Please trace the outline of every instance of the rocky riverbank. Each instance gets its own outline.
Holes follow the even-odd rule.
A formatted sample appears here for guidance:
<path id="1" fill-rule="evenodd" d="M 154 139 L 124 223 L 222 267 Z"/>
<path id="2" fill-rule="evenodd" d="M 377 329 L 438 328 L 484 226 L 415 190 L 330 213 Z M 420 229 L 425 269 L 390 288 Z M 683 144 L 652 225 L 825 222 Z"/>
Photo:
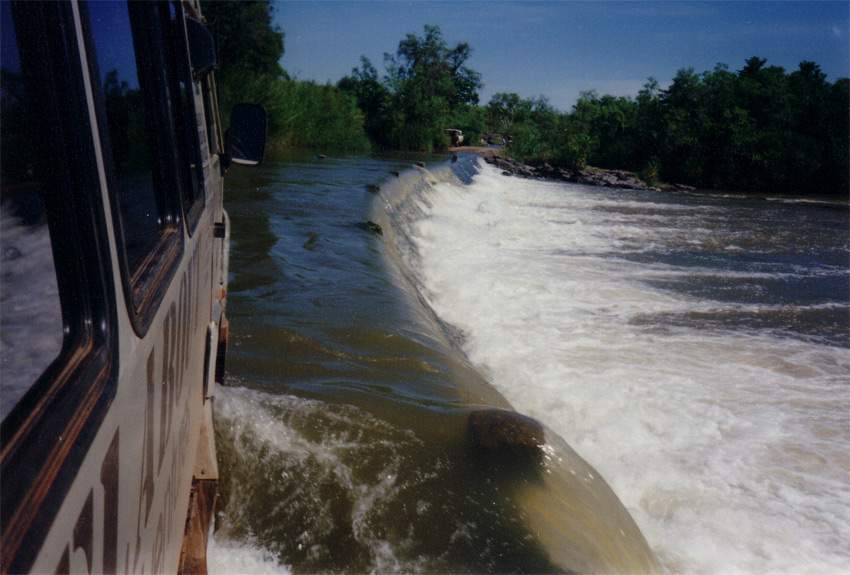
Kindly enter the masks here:
<path id="1" fill-rule="evenodd" d="M 597 168 L 591 168 L 583 170 L 571 170 L 553 167 L 545 163 L 540 166 L 533 166 L 522 163 L 512 158 L 503 157 L 499 155 L 500 149 L 489 147 L 458 147 L 447 150 L 453 153 L 460 152 L 475 153 L 482 157 L 486 162 L 501 169 L 505 175 L 511 175 L 523 178 L 559 181 L 589 185 L 641 190 L 696 190 L 692 187 L 680 184 L 667 184 L 663 183 L 656 187 L 651 186 L 639 178 L 635 173 L 624 170 L 609 170 Z"/>
<path id="2" fill-rule="evenodd" d="M 483 156 L 485 161 L 503 170 L 503 174 L 527 178 L 561 181 L 589 185 L 645 190 L 654 190 L 658 189 L 639 179 L 635 173 L 622 170 L 604 170 L 595 168 L 583 170 L 570 170 L 553 167 L 548 164 L 533 166 L 523 164 L 511 158 L 505 158 L 494 155 Z"/>

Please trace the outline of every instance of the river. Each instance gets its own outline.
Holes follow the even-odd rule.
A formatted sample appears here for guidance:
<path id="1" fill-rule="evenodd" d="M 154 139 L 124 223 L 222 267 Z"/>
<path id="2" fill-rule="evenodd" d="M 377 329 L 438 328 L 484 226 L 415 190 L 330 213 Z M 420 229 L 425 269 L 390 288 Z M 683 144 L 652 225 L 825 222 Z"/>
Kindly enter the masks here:
<path id="1" fill-rule="evenodd" d="M 227 385 L 218 387 L 214 406 L 223 488 L 211 556 L 211 572 L 496 572 L 623 571 L 657 567 L 675 573 L 839 573 L 850 569 L 850 249 L 847 201 L 729 194 L 644 192 L 525 180 L 502 175 L 470 156 L 453 165 L 440 155 L 329 157 L 275 154 L 259 170 L 235 169 L 229 175 L 226 204 L 233 225 L 227 314 L 231 324 Z M 497 465 L 469 449 L 469 413 L 492 407 L 516 410 L 544 425 L 547 445 L 541 469 L 514 461 Z"/>

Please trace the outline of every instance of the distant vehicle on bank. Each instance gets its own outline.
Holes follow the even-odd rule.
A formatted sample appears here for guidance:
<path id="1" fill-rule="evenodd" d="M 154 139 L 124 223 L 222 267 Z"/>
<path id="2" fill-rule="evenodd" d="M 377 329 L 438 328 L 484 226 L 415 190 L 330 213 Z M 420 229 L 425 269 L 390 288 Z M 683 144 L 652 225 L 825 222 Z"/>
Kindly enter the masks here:
<path id="1" fill-rule="evenodd" d="M 455 129 L 448 129 L 444 131 L 449 137 L 452 146 L 459 146 L 464 141 L 463 135 L 461 130 Z"/>
<path id="2" fill-rule="evenodd" d="M 259 164 L 264 156 L 266 117 L 263 108 L 242 104 L 233 109 L 228 137 L 222 138 L 214 74 L 216 62 L 213 38 L 202 21 L 197 0 L 146 2 L 97 2 L 54 0 L 15 2 L 0 0 L 2 47 L 2 161 L 0 165 L 0 239 L 2 263 L 0 321 L 0 528 L 0 573 L 173 573 L 206 571 L 206 545 L 218 482 L 211 407 L 214 380 L 222 381 L 227 341 L 226 305 L 230 226 L 223 204 L 222 176 L 231 163 Z"/>

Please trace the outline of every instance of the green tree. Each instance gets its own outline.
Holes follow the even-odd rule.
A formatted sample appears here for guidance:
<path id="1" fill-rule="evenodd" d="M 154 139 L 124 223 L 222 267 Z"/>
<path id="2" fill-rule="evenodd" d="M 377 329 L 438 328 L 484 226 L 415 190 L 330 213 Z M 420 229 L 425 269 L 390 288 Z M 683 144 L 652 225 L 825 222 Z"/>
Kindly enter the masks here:
<path id="1" fill-rule="evenodd" d="M 234 0 L 228 1 L 202 0 L 202 12 L 215 38 L 221 81 L 227 81 L 229 73 L 239 69 L 254 75 L 279 77 L 285 74 L 279 62 L 284 53 L 284 32 L 276 25 L 272 25 L 273 2 L 269 0 Z"/>
<path id="2" fill-rule="evenodd" d="M 830 87 L 818 65 L 808 60 L 799 64 L 799 69 L 788 76 L 788 85 L 793 112 L 793 116 L 789 124 L 790 147 L 786 149 L 784 160 L 787 171 L 786 178 L 794 188 L 805 188 L 812 185 L 812 178 L 819 181 L 830 180 L 829 167 L 826 163 L 828 157 L 824 140 L 829 132 L 829 103 Z"/>
<path id="3" fill-rule="evenodd" d="M 279 119 L 271 117 L 276 104 L 271 98 L 278 81 L 288 77 L 278 62 L 284 53 L 284 32 L 277 26 L 272 24 L 273 3 L 269 0 L 236 0 L 232 1 L 202 0 L 201 10 L 215 41 L 218 64 L 217 75 L 220 103 L 223 111 L 228 111 L 238 102 L 250 102 L 262 105 L 270 112 L 269 133 L 272 138 L 278 137 Z"/>
<path id="4" fill-rule="evenodd" d="M 268 115 L 268 130 L 270 141 L 279 146 L 364 151 L 371 147 L 364 131 L 364 115 L 357 106 L 357 100 L 354 95 L 331 86 L 323 86 L 310 82 L 293 81 L 278 63 L 284 52 L 284 34 L 278 26 L 272 24 L 272 2 L 265 0 L 239 0 L 229 2 L 217 1 L 203 2 L 202 11 L 216 41 L 219 65 L 218 76 L 221 107 L 225 112 L 238 102 L 247 101 L 265 106 Z"/>
<path id="5" fill-rule="evenodd" d="M 738 106 L 746 111 L 753 124 L 747 148 L 736 179 L 738 184 L 745 189 L 764 189 L 781 185 L 783 168 L 781 168 L 787 123 L 792 114 L 792 108 L 787 88 L 787 77 L 783 68 L 774 66 L 765 67 L 766 59 L 752 57 L 747 60 L 744 68 L 738 72 L 737 93 Z"/>
<path id="6" fill-rule="evenodd" d="M 636 99 L 636 107 L 635 146 L 634 157 L 635 167 L 653 176 L 653 179 L 657 179 L 659 175 L 660 151 L 664 137 L 664 119 L 660 96 L 661 94 L 659 83 L 654 77 L 650 77 L 644 87 L 640 90 Z"/>
<path id="7" fill-rule="evenodd" d="M 515 121 L 520 119 L 521 108 L 524 104 L 524 102 L 517 93 L 496 93 L 491 99 L 486 107 L 486 126 L 489 131 L 496 133 L 507 134 L 510 130 Z"/>
<path id="8" fill-rule="evenodd" d="M 837 190 L 841 190 L 845 193 L 850 193 L 850 150 L 850 78 L 841 78 L 831 86 L 827 104 L 829 111 L 829 122 L 827 134 L 828 142 L 828 151 L 825 159 L 826 165 L 832 167 L 832 183 L 826 182 L 823 186 L 829 186 Z"/>
<path id="9" fill-rule="evenodd" d="M 474 131 L 478 122 L 477 115 L 469 113 L 468 107 L 477 105 L 479 99 L 476 91 L 482 86 L 479 73 L 464 65 L 471 54 L 471 47 L 463 42 L 450 49 L 446 43 L 438 26 L 426 25 L 423 38 L 409 33 L 399 44 L 396 55 L 385 55 L 387 73 L 385 84 L 389 92 L 393 131 L 392 139 L 395 147 L 406 149 L 430 149 L 444 147 L 449 143 L 444 131 L 448 128 L 455 128 L 470 132 Z M 471 120 L 471 125 L 451 125 L 452 120 Z M 467 137 L 475 136 L 467 132 Z"/>
<path id="10" fill-rule="evenodd" d="M 599 98 L 594 91 L 583 94 L 575 108 L 574 115 L 587 134 L 590 145 L 588 152 L 588 160 L 595 166 L 605 168 L 620 168 L 637 169 L 636 153 L 638 148 L 636 141 L 638 137 L 637 129 L 638 111 L 637 104 L 629 98 L 606 95 Z"/>
<path id="11" fill-rule="evenodd" d="M 370 140 L 382 148 L 387 147 L 391 144 L 392 132 L 392 113 L 390 107 L 390 93 L 386 86 L 381 82 L 376 69 L 368 58 L 361 56 L 361 67 L 352 69 L 352 75 L 342 78 L 337 85 L 339 89 L 353 97 L 364 116 L 364 129 Z"/>

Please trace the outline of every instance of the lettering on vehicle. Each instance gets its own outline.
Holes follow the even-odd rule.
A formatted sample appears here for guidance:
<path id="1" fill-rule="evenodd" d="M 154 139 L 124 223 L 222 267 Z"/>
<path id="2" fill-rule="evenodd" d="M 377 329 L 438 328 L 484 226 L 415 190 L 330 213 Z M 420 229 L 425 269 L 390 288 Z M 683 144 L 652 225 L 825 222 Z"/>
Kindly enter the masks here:
<path id="1" fill-rule="evenodd" d="M 55 573 L 60 574 L 75 572 L 94 573 L 95 527 L 95 496 L 98 500 L 97 507 L 101 513 L 96 519 L 103 523 L 99 531 L 102 535 L 102 559 L 100 571 L 105 574 L 113 574 L 117 572 L 117 552 L 118 548 L 117 537 L 119 484 L 118 477 L 119 447 L 119 431 L 116 431 L 101 465 L 99 489 L 91 488 L 76 521 L 70 542 L 66 544 Z"/>
<path id="2" fill-rule="evenodd" d="M 192 365 L 191 343 L 203 337 L 205 323 L 199 321 L 200 291 L 209 285 L 202 276 L 202 270 L 209 267 L 210 254 L 196 247 L 180 280 L 177 298 L 166 308 L 161 329 L 150 334 L 159 336 L 145 361 L 145 405 L 143 414 L 142 455 L 138 481 L 138 501 L 135 536 L 124 544 L 125 555 L 124 572 L 160 573 L 165 569 L 167 543 L 181 537 L 183 521 L 175 521 L 175 513 L 180 513 L 178 502 L 192 472 L 191 466 L 187 465 L 190 438 L 191 408 L 186 372 Z M 101 463 L 99 483 L 91 488 L 83 503 L 55 570 L 56 574 L 74 572 L 111 574 L 118 572 L 118 538 L 120 481 L 119 477 L 120 427 L 116 431 Z"/>

